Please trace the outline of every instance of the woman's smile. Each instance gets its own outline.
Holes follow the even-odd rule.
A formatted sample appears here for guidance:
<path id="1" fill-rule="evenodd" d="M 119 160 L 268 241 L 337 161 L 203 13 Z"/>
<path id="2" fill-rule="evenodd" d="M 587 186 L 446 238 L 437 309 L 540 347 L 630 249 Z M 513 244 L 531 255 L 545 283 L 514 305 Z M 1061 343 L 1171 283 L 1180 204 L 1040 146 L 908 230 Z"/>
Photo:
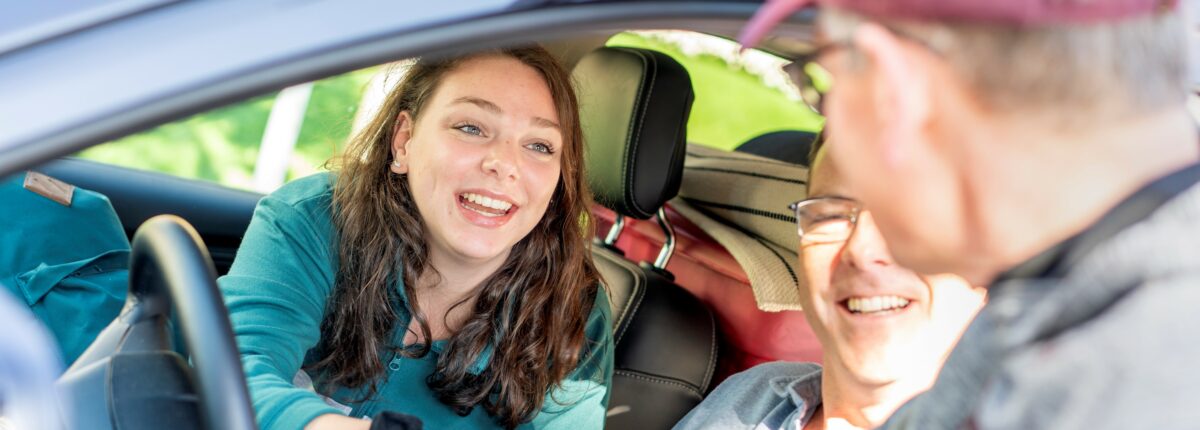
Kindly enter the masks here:
<path id="1" fill-rule="evenodd" d="M 456 198 L 459 211 L 467 221 L 475 225 L 486 228 L 498 228 L 506 224 L 520 208 L 507 197 L 500 194 L 481 190 L 469 190 L 458 193 Z"/>

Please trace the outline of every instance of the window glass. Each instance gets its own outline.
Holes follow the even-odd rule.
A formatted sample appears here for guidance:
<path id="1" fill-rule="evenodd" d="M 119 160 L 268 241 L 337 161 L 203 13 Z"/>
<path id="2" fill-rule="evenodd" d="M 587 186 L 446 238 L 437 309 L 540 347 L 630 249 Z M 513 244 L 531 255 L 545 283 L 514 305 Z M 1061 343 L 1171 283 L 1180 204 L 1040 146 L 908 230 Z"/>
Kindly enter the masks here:
<path id="1" fill-rule="evenodd" d="M 78 152 L 77 157 L 132 168 L 149 170 L 186 178 L 204 180 L 239 189 L 268 192 L 284 182 L 324 170 L 325 162 L 339 154 L 363 106 L 373 106 L 378 100 L 363 101 L 363 93 L 384 93 L 393 79 L 381 79 L 385 74 L 398 75 L 403 71 L 389 64 L 356 71 L 310 83 L 310 89 L 294 87 L 205 112 Z M 621 33 L 608 40 L 608 45 L 652 49 L 671 55 L 689 71 L 696 96 L 688 126 L 688 140 L 728 151 L 757 136 L 780 130 L 815 131 L 823 120 L 799 102 L 799 94 L 781 69 L 782 59 L 755 49 L 738 54 L 738 45 L 726 39 L 687 31 L 639 31 Z M 283 135 L 284 149 L 275 149 L 260 157 L 273 110 L 277 113 L 303 111 L 303 115 L 270 130 Z M 278 136 L 273 135 L 272 149 L 279 147 Z"/>
<path id="2" fill-rule="evenodd" d="M 641 31 L 620 33 L 609 40 L 607 45 L 651 49 L 668 54 L 686 68 L 691 76 L 695 97 L 687 129 L 689 141 L 724 150 L 732 150 L 754 137 L 776 131 L 791 130 L 818 131 L 824 119 L 805 106 L 800 100 L 798 91 L 781 68 L 786 60 L 758 50 L 749 50 L 739 54 L 739 45 L 730 40 L 694 32 L 671 30 L 667 31 Z"/>
<path id="3" fill-rule="evenodd" d="M 271 191 L 273 187 L 256 186 L 255 170 L 259 163 L 259 153 L 273 109 L 280 108 L 280 91 L 209 111 L 87 149 L 75 155 L 82 158 L 127 167 L 154 171 L 191 179 L 210 181 L 230 187 L 265 192 Z M 285 127 L 299 127 L 292 150 L 284 152 L 286 160 L 271 160 L 286 165 L 280 172 L 283 177 L 266 183 L 279 183 L 321 171 L 326 161 L 337 154 L 349 135 L 364 90 L 380 67 L 373 67 L 313 82 L 306 103 L 293 97 L 294 109 L 302 109 L 303 116 Z"/>

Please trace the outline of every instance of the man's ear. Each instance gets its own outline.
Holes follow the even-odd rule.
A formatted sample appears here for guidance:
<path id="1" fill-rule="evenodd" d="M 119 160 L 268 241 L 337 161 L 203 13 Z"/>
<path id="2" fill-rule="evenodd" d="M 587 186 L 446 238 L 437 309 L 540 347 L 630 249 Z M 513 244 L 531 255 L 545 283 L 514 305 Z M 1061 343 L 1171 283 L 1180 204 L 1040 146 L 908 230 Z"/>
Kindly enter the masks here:
<path id="1" fill-rule="evenodd" d="M 886 28 L 874 23 L 865 23 L 855 32 L 855 45 L 867 59 L 872 69 L 874 101 L 882 128 L 880 132 L 886 162 L 893 167 L 905 163 L 915 148 L 910 147 L 919 141 L 918 137 L 926 128 L 931 118 L 931 110 L 934 94 L 929 64 L 917 56 L 928 54 L 923 51 L 915 52 L 911 43 L 906 43 Z"/>
<path id="2" fill-rule="evenodd" d="M 393 129 L 393 138 L 391 144 L 392 160 L 389 167 L 392 172 L 398 174 L 404 174 L 408 172 L 408 145 L 411 140 L 413 132 L 413 120 L 409 111 L 403 111 L 397 117 Z"/>

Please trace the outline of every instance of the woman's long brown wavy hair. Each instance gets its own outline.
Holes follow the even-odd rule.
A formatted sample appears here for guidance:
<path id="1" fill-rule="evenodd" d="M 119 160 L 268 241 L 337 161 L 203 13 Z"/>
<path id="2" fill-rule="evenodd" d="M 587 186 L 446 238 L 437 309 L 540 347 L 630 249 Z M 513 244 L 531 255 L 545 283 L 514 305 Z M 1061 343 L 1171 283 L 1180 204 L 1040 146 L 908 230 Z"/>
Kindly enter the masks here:
<path id="1" fill-rule="evenodd" d="M 329 300 L 312 369 L 323 385 L 368 388 L 366 396 L 372 396 L 385 370 L 382 358 L 394 353 L 417 358 L 429 353 L 429 343 L 402 348 L 390 342 L 400 320 L 396 305 L 403 302 L 426 340 L 431 338 L 428 317 L 422 310 L 414 290 L 419 279 L 439 279 L 435 269 L 429 265 L 424 224 L 412 197 L 407 177 L 389 171 L 394 124 L 402 111 L 409 111 L 415 124 L 443 78 L 468 59 L 481 55 L 506 55 L 540 72 L 551 90 L 563 134 L 561 176 L 545 214 L 529 235 L 515 245 L 500 269 L 480 284 L 469 319 L 453 334 L 427 383 L 440 400 L 464 416 L 479 404 L 502 425 L 511 428 L 528 421 L 541 409 L 547 394 L 576 368 L 586 347 L 585 328 L 600 281 L 589 252 L 592 229 L 588 215 L 591 199 L 583 171 L 583 143 L 576 98 L 569 75 L 555 58 L 541 47 L 520 47 L 446 59 L 421 59 L 412 65 L 371 122 L 350 141 L 336 171 L 333 200 L 339 262 L 334 291 Z M 494 349 L 485 371 L 474 375 L 470 370 L 489 343 Z M 401 279 L 408 302 L 403 301 L 394 287 Z"/>

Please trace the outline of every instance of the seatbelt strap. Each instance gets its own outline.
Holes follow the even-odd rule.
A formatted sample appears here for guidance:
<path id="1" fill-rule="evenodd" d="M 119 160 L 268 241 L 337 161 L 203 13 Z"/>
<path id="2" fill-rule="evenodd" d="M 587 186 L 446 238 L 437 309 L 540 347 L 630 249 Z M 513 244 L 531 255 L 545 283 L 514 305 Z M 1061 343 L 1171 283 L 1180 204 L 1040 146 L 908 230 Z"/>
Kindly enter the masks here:
<path id="1" fill-rule="evenodd" d="M 1127 228 L 1144 220 L 1166 203 L 1193 186 L 1200 182 L 1200 163 L 1195 163 L 1167 175 L 1148 184 L 1123 201 L 1106 214 L 1095 224 L 1076 239 L 1060 263 L 1056 265 L 1049 275 L 1054 276 L 1063 276 L 1097 246 Z"/>

